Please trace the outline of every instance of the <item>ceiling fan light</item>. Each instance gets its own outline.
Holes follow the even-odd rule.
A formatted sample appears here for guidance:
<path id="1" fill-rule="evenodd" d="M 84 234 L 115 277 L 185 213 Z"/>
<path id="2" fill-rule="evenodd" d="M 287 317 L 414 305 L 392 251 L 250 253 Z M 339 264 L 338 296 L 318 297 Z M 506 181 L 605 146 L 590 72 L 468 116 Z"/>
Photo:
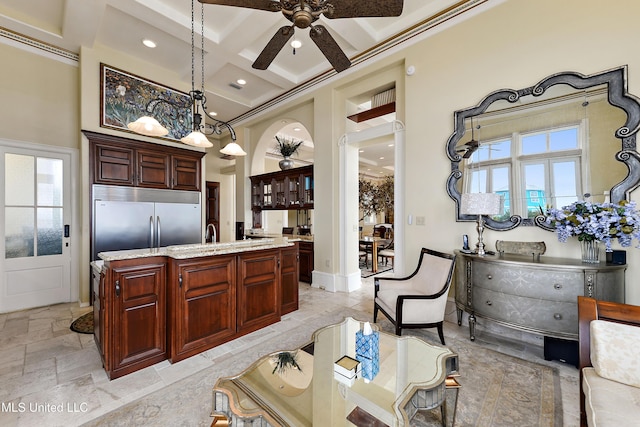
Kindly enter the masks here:
<path id="1" fill-rule="evenodd" d="M 223 154 L 234 156 L 244 156 L 248 154 L 237 144 L 238 143 L 232 142 L 228 144 L 222 149 L 219 151 Z"/>
<path id="2" fill-rule="evenodd" d="M 295 49 L 300 48 L 302 46 L 302 42 L 301 41 L 296 39 L 291 42 L 291 47 Z"/>
<path id="3" fill-rule="evenodd" d="M 168 129 L 161 125 L 155 118 L 148 116 L 142 116 L 134 122 L 127 124 L 128 129 L 129 129 L 136 133 L 148 136 L 163 136 L 169 133 Z"/>
<path id="4" fill-rule="evenodd" d="M 213 145 L 204 134 L 198 131 L 193 131 L 181 139 L 182 142 L 188 145 L 205 148 L 212 147 Z"/>

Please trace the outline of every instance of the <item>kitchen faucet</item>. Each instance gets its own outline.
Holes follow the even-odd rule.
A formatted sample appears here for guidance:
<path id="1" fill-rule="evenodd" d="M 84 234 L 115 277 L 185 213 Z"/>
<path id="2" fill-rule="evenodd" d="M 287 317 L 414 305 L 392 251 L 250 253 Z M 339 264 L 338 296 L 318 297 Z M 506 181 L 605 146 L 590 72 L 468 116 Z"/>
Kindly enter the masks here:
<path id="1" fill-rule="evenodd" d="M 211 223 L 210 222 L 207 226 L 205 236 L 205 241 L 206 241 L 211 237 L 212 237 L 211 241 L 213 242 L 211 243 L 216 243 L 217 238 L 215 226 Z M 210 230 L 212 230 L 212 234 L 210 234 Z"/>

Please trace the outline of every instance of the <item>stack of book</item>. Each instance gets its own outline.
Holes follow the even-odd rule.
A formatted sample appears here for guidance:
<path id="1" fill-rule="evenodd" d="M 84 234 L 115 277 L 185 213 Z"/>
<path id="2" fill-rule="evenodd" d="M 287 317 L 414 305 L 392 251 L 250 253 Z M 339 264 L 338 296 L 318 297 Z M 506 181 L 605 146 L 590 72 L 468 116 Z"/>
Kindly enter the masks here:
<path id="1" fill-rule="evenodd" d="M 360 373 L 360 363 L 355 359 L 345 355 L 338 360 L 334 364 L 334 378 L 339 381 L 349 386 L 353 385 L 355 381 L 358 377 Z"/>

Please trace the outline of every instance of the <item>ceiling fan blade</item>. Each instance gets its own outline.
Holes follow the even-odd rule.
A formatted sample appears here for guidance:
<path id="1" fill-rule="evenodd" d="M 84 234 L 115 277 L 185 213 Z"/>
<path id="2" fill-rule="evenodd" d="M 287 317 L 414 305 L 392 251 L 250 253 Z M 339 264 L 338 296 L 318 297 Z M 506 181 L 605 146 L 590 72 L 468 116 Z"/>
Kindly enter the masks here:
<path id="1" fill-rule="evenodd" d="M 321 25 L 318 25 L 310 27 L 310 37 L 338 73 L 347 69 L 351 66 L 351 62 L 325 27 Z"/>
<path id="2" fill-rule="evenodd" d="M 282 48 L 293 35 L 294 33 L 294 26 L 284 26 L 277 30 L 277 31 L 253 63 L 252 67 L 256 69 L 266 70 Z"/>
<path id="3" fill-rule="evenodd" d="M 211 4 L 240 7 L 261 10 L 272 11 L 281 11 L 281 5 L 279 1 L 275 0 L 197 0 L 204 4 Z"/>
<path id="4" fill-rule="evenodd" d="M 333 2 L 334 6 L 333 13 L 325 13 L 324 16 L 331 19 L 340 18 L 371 17 L 391 17 L 400 16 L 403 10 L 403 0 L 381 0 L 373 1 L 351 0 L 343 0 L 339 2 Z"/>

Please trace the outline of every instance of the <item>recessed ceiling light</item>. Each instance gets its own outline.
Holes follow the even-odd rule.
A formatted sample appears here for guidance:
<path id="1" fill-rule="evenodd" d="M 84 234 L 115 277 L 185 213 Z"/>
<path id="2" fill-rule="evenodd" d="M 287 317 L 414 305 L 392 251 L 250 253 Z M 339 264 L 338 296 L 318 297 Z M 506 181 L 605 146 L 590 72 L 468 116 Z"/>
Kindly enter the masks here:
<path id="1" fill-rule="evenodd" d="M 382 160 L 386 159 L 383 157 L 378 158 L 381 160 Z"/>
<path id="2" fill-rule="evenodd" d="M 302 44 L 300 40 L 293 40 L 291 43 L 291 47 L 293 47 L 295 49 L 299 48 L 303 45 Z"/>
<path id="3" fill-rule="evenodd" d="M 297 127 L 293 128 L 293 130 L 297 132 L 301 130 L 301 128 Z"/>
<path id="4" fill-rule="evenodd" d="M 150 48 L 154 48 L 157 46 L 155 42 L 149 39 L 145 39 L 141 42 L 147 47 Z"/>
<path id="5" fill-rule="evenodd" d="M 208 113 L 210 114 L 208 115 L 213 116 L 217 116 L 217 112 L 212 111 Z"/>
<path id="6" fill-rule="evenodd" d="M 395 144 L 391 143 L 387 145 L 390 147 L 393 147 L 394 145 Z"/>
<path id="7" fill-rule="evenodd" d="M 364 150 L 362 149 L 359 150 L 360 153 L 364 153 Z"/>
<path id="8" fill-rule="evenodd" d="M 242 79 L 238 79 L 236 82 L 241 85 L 245 85 L 246 84 L 246 80 Z"/>

